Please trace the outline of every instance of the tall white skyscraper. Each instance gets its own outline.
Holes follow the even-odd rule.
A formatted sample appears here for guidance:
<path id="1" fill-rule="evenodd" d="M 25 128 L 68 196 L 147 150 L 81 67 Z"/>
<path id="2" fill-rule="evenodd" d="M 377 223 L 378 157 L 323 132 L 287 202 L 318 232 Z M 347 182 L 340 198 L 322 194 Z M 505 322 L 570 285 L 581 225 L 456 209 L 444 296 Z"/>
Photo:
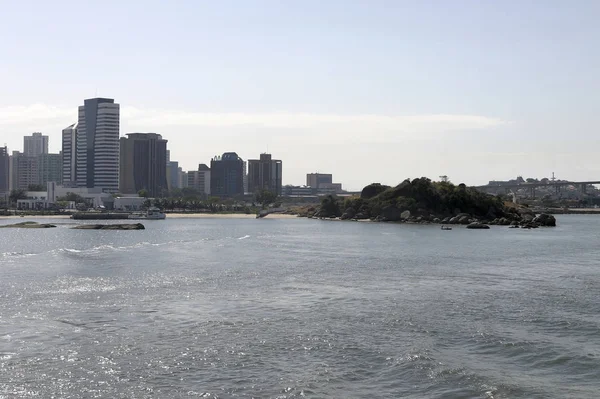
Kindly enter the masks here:
<path id="1" fill-rule="evenodd" d="M 76 150 L 77 148 L 76 144 L 77 124 L 73 124 L 62 130 L 62 179 L 63 185 L 70 186 L 76 185 L 77 180 L 76 177 L 76 173 L 77 163 L 76 165 L 77 154 Z"/>
<path id="2" fill-rule="evenodd" d="M 78 187 L 101 188 L 106 192 L 117 192 L 119 188 L 119 158 L 120 106 L 113 99 L 101 98 L 93 98 L 84 101 L 84 105 L 79 107 L 79 114 L 76 137 L 76 150 L 77 158 L 76 177 Z"/>
<path id="3" fill-rule="evenodd" d="M 23 155 L 29 157 L 36 157 L 42 154 L 48 154 L 48 146 L 49 138 L 41 133 L 36 132 L 29 136 L 24 136 L 24 148 Z"/>

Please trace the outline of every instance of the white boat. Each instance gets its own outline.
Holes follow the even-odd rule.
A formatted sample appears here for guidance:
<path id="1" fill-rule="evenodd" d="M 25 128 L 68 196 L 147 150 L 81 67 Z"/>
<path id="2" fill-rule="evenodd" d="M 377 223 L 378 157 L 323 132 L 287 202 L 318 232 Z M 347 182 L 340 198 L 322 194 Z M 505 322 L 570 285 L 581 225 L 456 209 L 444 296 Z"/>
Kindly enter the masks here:
<path id="1" fill-rule="evenodd" d="M 145 213 L 131 214 L 128 217 L 128 219 L 135 219 L 156 220 L 161 220 L 166 218 L 166 215 L 160 211 L 160 209 L 154 207 L 150 207 Z"/>

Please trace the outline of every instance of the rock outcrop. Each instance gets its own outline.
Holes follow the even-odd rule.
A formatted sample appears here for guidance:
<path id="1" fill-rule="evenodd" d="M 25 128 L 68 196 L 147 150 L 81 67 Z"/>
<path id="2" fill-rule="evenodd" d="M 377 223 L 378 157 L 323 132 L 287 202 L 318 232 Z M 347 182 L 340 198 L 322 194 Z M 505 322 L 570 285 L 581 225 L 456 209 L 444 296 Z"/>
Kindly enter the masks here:
<path id="1" fill-rule="evenodd" d="M 364 188 L 360 196 L 341 198 L 334 195 L 328 195 L 322 198 L 319 206 L 305 207 L 297 215 L 318 218 L 340 218 L 344 220 L 368 219 L 379 222 L 430 223 L 454 224 L 467 226 L 474 223 L 485 225 L 493 225 L 530 227 L 555 226 L 557 221 L 550 215 L 536 215 L 533 211 L 525 206 L 504 202 L 501 197 L 486 194 L 462 184 L 454 185 L 448 182 L 433 182 L 425 177 L 411 180 L 406 180 L 394 187 L 390 187 L 375 183 Z"/>
<path id="2" fill-rule="evenodd" d="M 490 226 L 487 225 L 482 223 L 477 222 L 473 222 L 467 225 L 467 229 L 490 229 Z"/>
<path id="3" fill-rule="evenodd" d="M 556 220 L 554 216 L 553 215 L 545 214 L 540 214 L 533 219 L 532 222 L 545 227 L 555 227 L 556 225 Z"/>
<path id="4" fill-rule="evenodd" d="M 341 220 L 345 220 L 354 218 L 356 214 L 353 208 L 348 208 L 342 215 L 340 218 Z"/>
<path id="5" fill-rule="evenodd" d="M 24 222 L 13 224 L 0 226 L 0 228 L 51 228 L 55 228 L 56 226 L 57 225 L 49 224 L 41 224 L 36 222 L 32 222 L 28 221 L 29 222 Z"/>
<path id="6" fill-rule="evenodd" d="M 402 216 L 402 212 L 397 208 L 394 206 L 388 206 L 383 209 L 382 210 L 381 215 L 383 220 L 386 221 L 397 221 L 401 220 Z"/>
<path id="7" fill-rule="evenodd" d="M 145 228 L 143 224 L 139 223 L 133 224 L 91 224 L 79 225 L 72 228 L 72 229 L 91 230 L 144 230 Z"/>

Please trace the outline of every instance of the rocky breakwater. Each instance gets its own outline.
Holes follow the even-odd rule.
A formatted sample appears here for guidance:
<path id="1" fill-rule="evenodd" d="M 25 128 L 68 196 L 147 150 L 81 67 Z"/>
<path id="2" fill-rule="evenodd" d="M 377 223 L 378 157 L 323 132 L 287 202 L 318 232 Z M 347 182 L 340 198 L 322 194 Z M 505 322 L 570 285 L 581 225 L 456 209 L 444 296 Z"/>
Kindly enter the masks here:
<path id="1" fill-rule="evenodd" d="M 72 229 L 85 230 L 144 230 L 145 226 L 139 222 L 134 224 L 91 224 L 79 225 L 72 228 Z"/>
<path id="2" fill-rule="evenodd" d="M 527 208 L 503 201 L 500 197 L 479 192 L 462 184 L 456 186 L 448 182 L 433 182 L 426 178 L 406 180 L 394 187 L 374 183 L 364 188 L 360 195 L 344 199 L 329 195 L 322 198 L 320 205 L 297 209 L 298 216 L 325 219 L 358 220 L 369 220 L 377 222 L 398 222 L 422 224 L 435 223 L 471 226 L 472 229 L 485 229 L 488 225 L 515 226 L 528 228 L 556 226 L 556 221 L 553 216 L 544 214 L 537 215 Z"/>
<path id="3" fill-rule="evenodd" d="M 0 228 L 34 228 L 38 229 L 51 228 L 55 228 L 56 226 L 57 225 L 49 224 L 41 224 L 36 222 L 26 221 L 28 222 L 24 222 L 0 226 Z"/>

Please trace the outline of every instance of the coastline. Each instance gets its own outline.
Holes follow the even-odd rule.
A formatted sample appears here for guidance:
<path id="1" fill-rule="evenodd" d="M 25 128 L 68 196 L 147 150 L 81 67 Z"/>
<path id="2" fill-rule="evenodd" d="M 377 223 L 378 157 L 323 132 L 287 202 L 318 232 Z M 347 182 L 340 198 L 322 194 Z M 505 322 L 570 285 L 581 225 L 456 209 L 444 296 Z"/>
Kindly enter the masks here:
<path id="1" fill-rule="evenodd" d="M 257 215 L 253 214 L 229 213 L 217 213 L 213 214 L 209 213 L 168 213 L 166 220 L 173 219 L 186 219 L 209 218 L 236 219 L 255 219 Z M 27 219 L 70 219 L 70 215 L 26 215 L 22 217 L 20 216 L 11 215 L 9 216 L 0 216 L 0 220 Z M 275 219 L 285 219 L 298 218 L 296 215 L 284 214 L 270 214 L 264 218 Z"/>

